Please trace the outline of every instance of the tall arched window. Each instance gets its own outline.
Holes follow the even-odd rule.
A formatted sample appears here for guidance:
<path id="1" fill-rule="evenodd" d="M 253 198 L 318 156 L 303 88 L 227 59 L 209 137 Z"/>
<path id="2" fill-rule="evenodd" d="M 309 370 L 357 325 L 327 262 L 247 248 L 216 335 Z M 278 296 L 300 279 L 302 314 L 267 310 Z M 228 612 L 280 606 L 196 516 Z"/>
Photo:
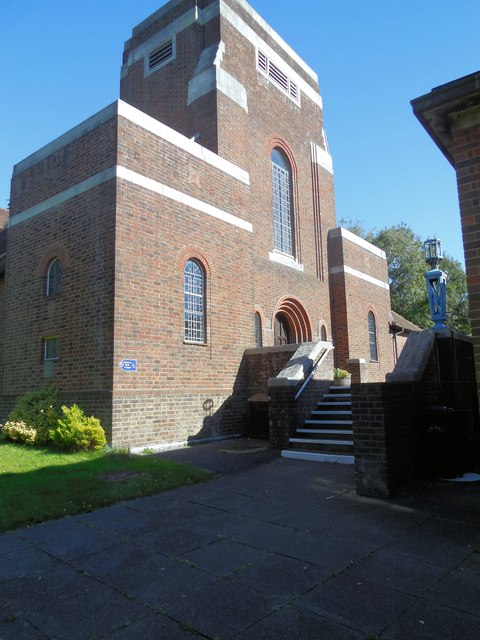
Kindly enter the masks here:
<path id="1" fill-rule="evenodd" d="M 321 328 L 321 332 L 320 336 L 322 341 L 326 342 L 327 340 L 327 333 L 325 325 L 322 324 Z"/>
<path id="2" fill-rule="evenodd" d="M 262 337 L 262 323 L 260 315 L 258 312 L 255 312 L 255 343 L 257 348 L 263 347 L 262 346 L 263 342 Z"/>
<path id="3" fill-rule="evenodd" d="M 204 343 L 206 338 L 205 325 L 205 273 L 201 265 L 195 260 L 188 260 L 185 265 L 184 272 L 184 337 L 185 341 L 199 343 Z"/>
<path id="4" fill-rule="evenodd" d="M 293 256 L 294 254 L 293 237 L 293 214 L 292 181 L 292 171 L 290 163 L 283 152 L 279 148 L 274 148 L 271 155 L 272 181 L 273 205 L 274 241 L 274 248 L 280 252 Z"/>
<path id="5" fill-rule="evenodd" d="M 54 297 L 59 296 L 61 291 L 61 287 L 62 267 L 61 262 L 58 258 L 54 258 L 51 262 L 48 268 L 47 275 L 47 280 L 46 293 L 47 297 Z"/>
<path id="6" fill-rule="evenodd" d="M 369 340 L 370 356 L 370 360 L 376 362 L 378 361 L 377 338 L 376 322 L 374 314 L 371 310 L 368 314 L 368 328 Z"/>

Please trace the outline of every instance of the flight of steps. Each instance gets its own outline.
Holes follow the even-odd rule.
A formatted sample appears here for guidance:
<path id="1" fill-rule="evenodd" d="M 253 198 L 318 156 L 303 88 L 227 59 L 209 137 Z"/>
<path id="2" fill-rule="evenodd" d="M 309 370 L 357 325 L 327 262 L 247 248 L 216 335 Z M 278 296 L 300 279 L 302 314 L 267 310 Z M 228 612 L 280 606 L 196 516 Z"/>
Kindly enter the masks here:
<path id="1" fill-rule="evenodd" d="M 281 452 L 283 457 L 309 460 L 334 462 L 346 464 L 354 464 L 351 400 L 351 391 L 349 386 L 331 386 L 322 401 L 318 402 L 316 408 L 312 411 L 310 419 L 306 420 L 302 428 L 298 428 L 294 437 L 290 438 L 290 448 Z"/>

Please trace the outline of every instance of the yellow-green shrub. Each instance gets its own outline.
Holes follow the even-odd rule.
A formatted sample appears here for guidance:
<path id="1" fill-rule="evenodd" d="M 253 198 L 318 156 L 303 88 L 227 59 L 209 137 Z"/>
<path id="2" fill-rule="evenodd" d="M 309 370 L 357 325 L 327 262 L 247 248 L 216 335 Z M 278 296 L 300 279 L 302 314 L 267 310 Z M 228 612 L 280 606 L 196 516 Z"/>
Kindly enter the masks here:
<path id="1" fill-rule="evenodd" d="M 46 443 L 49 438 L 49 429 L 55 427 L 58 419 L 61 415 L 60 408 L 60 400 L 57 392 L 52 386 L 35 392 L 29 392 L 17 399 L 15 406 L 8 417 L 9 422 L 22 422 L 36 430 L 36 443 L 41 444 Z"/>
<path id="2" fill-rule="evenodd" d="M 8 421 L 3 425 L 2 432 L 3 436 L 10 441 L 23 443 L 29 445 L 34 445 L 37 441 L 37 431 L 34 427 L 28 426 L 25 422 L 21 421 L 13 422 L 15 421 Z"/>
<path id="3" fill-rule="evenodd" d="M 92 416 L 87 418 L 82 409 L 75 404 L 70 407 L 64 405 L 60 408 L 64 417 L 57 420 L 57 426 L 53 429 L 49 429 L 49 435 L 54 444 L 59 448 L 69 450 L 94 450 L 103 447 L 106 443 L 105 433 L 98 419 Z"/>

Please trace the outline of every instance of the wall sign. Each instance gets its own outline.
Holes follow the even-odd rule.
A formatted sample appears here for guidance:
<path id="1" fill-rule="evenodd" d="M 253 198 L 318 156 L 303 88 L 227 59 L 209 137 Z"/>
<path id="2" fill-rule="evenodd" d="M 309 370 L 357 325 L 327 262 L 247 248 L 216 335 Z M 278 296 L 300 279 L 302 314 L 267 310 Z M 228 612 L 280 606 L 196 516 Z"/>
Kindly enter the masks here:
<path id="1" fill-rule="evenodd" d="M 137 369 L 137 360 L 128 359 L 123 359 L 119 364 L 119 366 L 122 370 L 127 371 L 136 371 Z"/>

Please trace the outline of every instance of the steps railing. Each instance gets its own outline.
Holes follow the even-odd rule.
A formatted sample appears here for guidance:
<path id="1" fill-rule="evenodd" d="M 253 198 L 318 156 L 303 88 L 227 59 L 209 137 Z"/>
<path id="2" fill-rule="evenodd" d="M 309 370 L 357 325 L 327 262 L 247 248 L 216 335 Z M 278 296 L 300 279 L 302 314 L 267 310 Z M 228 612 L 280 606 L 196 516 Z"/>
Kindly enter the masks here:
<path id="1" fill-rule="evenodd" d="M 333 345 L 329 344 L 324 350 L 312 369 L 310 373 L 298 391 L 295 395 L 294 400 L 298 400 L 301 396 L 304 391 L 307 387 L 317 370 L 320 365 L 321 365 L 328 355 L 330 351 L 334 349 Z"/>

